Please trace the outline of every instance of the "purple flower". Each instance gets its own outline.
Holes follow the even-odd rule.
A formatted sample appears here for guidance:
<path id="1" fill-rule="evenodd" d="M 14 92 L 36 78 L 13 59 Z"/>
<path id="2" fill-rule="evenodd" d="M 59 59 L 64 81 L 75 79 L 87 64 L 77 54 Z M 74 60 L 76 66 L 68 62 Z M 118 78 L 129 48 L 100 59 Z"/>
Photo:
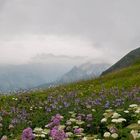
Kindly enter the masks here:
<path id="1" fill-rule="evenodd" d="M 79 134 L 83 132 L 83 129 L 79 128 L 76 128 L 74 131 L 75 134 Z"/>
<path id="2" fill-rule="evenodd" d="M 23 130 L 22 136 L 22 140 L 34 140 L 36 138 L 34 136 L 31 128 L 27 128 Z"/>
<path id="3" fill-rule="evenodd" d="M 88 121 L 92 121 L 93 119 L 93 118 L 92 114 L 88 114 L 86 117 L 87 122 Z"/>
<path id="4" fill-rule="evenodd" d="M 64 131 L 65 130 L 60 130 L 56 127 L 55 127 L 51 130 L 50 135 L 53 139 L 54 140 L 63 140 L 68 137 L 66 135 Z"/>
<path id="5" fill-rule="evenodd" d="M 110 106 L 110 102 L 108 101 L 106 101 L 106 103 L 104 107 L 107 108 L 111 107 Z"/>
<path id="6" fill-rule="evenodd" d="M 62 118 L 63 117 L 59 114 L 56 115 L 56 116 L 52 118 L 52 121 L 54 125 L 59 125 Z"/>

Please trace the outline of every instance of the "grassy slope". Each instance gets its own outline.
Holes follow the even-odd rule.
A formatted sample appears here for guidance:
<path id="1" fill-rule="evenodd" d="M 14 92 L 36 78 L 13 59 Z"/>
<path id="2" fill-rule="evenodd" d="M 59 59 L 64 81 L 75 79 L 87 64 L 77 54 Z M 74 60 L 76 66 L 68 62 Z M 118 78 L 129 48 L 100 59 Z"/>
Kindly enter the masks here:
<path id="1" fill-rule="evenodd" d="M 24 93 L 23 97 L 25 95 L 33 98 L 33 100 L 43 99 L 44 98 L 50 93 L 58 93 L 58 94 L 71 92 L 72 91 L 76 91 L 81 92 L 86 96 L 90 95 L 90 93 L 97 92 L 101 91 L 103 88 L 108 89 L 115 87 L 117 87 L 120 89 L 124 88 L 127 90 L 128 90 L 134 87 L 134 86 L 139 87 L 140 87 L 140 63 L 137 63 L 133 65 L 128 67 L 121 70 L 119 70 L 115 72 L 113 72 L 104 76 L 102 76 L 96 79 L 86 80 L 88 81 L 82 81 L 75 83 L 73 83 L 56 87 L 55 88 L 51 88 L 46 90 L 42 90 L 29 93 Z M 4 101 L 8 100 L 8 98 L 15 97 L 15 95 L 11 95 L 9 96 L 0 96 L 1 99 L 4 99 Z"/>
<path id="2" fill-rule="evenodd" d="M 116 63 L 113 65 L 108 69 L 101 74 L 104 75 L 108 73 L 113 72 L 120 69 L 125 68 L 133 64 L 135 64 L 133 63 L 140 60 L 140 48 L 138 48 L 130 52 L 122 58 Z"/>
<path id="3" fill-rule="evenodd" d="M 64 86 L 60 86 L 56 88 L 48 90 L 48 92 L 51 91 L 56 90 L 54 89 L 61 91 L 59 90 L 66 89 L 68 91 L 78 90 L 84 93 L 90 93 L 94 91 L 99 91 L 103 89 L 101 88 L 109 89 L 117 86 L 120 90 L 121 88 L 130 89 L 135 86 L 140 86 L 140 63 L 137 63 L 133 65 L 118 71 L 114 72 L 111 73 L 93 80 L 93 79 L 87 81 L 83 81 L 66 85 Z"/>
<path id="4" fill-rule="evenodd" d="M 83 97 L 88 96 L 90 96 L 90 94 L 95 92 L 95 93 L 101 90 L 103 89 L 101 88 L 109 89 L 113 87 L 118 87 L 119 89 L 124 88 L 129 90 L 130 89 L 135 86 L 140 86 L 140 63 L 136 63 L 136 64 L 127 68 L 125 68 L 116 72 L 103 76 L 94 80 L 82 81 L 75 83 L 69 84 L 64 86 L 60 86 L 55 88 L 50 89 L 41 91 L 37 91 L 32 93 L 26 93 L 22 95 L 18 95 L 21 99 L 16 105 L 15 102 L 10 99 L 13 97 L 15 97 L 15 95 L 5 96 L 0 96 L 0 107 L 4 109 L 9 109 L 9 106 L 13 106 L 15 105 L 19 108 L 26 107 L 24 108 L 28 108 L 32 105 L 31 104 L 35 105 L 39 105 L 40 103 L 38 102 L 42 102 L 47 98 L 48 94 L 53 93 L 57 95 L 58 94 L 64 94 L 73 91 L 84 94 L 83 95 Z M 34 123 L 40 122 L 40 127 L 44 122 L 41 120 L 46 119 L 44 112 L 37 111 L 33 114 L 32 118 Z M 29 97 L 30 101 L 29 104 L 27 101 L 25 97 Z M 22 132 L 20 131 L 22 130 L 17 130 L 13 133 L 19 133 L 19 131 Z M 24 127 L 24 125 L 23 125 L 21 129 L 25 128 Z M 7 122 L 11 121 L 10 120 L 7 119 Z M 44 116 L 44 118 L 40 118 Z M 51 113 L 50 116 L 52 115 Z M 42 124 L 41 121 L 43 122 Z"/>

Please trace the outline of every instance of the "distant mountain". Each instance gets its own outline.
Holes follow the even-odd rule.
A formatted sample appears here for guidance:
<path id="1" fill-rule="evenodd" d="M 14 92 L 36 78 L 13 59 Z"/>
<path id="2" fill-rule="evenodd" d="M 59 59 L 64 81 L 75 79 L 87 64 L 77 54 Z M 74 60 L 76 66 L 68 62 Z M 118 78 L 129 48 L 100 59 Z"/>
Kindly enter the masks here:
<path id="1" fill-rule="evenodd" d="M 93 64 L 89 62 L 87 63 L 85 63 L 79 66 L 77 66 L 73 67 L 70 71 L 64 74 L 61 78 L 54 82 L 41 85 L 41 86 L 38 87 L 41 88 L 45 88 L 52 87 L 57 85 L 69 83 L 74 82 L 81 80 L 85 80 L 97 77 L 105 70 L 111 65 L 105 63 Z"/>
<path id="2" fill-rule="evenodd" d="M 90 63 L 85 63 L 81 65 L 78 67 L 74 67 L 67 73 L 63 75 L 59 81 L 61 83 L 66 83 L 82 80 L 84 80 L 97 77 L 105 70 L 111 65 L 103 63 L 99 64 L 93 64 L 89 62 Z"/>
<path id="3" fill-rule="evenodd" d="M 72 68 L 65 65 L 55 64 L 49 64 L 33 63 L 29 63 L 31 64 L 15 65 L 0 65 L 0 92 L 6 92 L 23 89 L 29 89 L 35 87 L 44 83 L 49 83 L 56 80 L 59 76 L 60 77 L 69 70 Z M 57 66 L 57 70 L 56 68 Z"/>
<path id="4" fill-rule="evenodd" d="M 140 60 L 140 48 L 138 48 L 130 52 L 121 59 L 116 63 L 108 69 L 101 74 L 104 75 L 111 72 L 116 71 L 123 68 L 127 67 L 139 60 Z"/>

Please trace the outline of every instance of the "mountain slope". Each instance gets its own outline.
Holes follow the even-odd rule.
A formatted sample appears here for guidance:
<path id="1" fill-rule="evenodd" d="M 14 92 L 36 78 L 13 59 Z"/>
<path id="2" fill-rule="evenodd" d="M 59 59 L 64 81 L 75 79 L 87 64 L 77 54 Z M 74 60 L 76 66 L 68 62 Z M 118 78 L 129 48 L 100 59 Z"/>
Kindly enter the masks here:
<path id="1" fill-rule="evenodd" d="M 126 67 L 131 65 L 132 64 L 133 64 L 138 60 L 140 59 L 140 48 L 138 48 L 130 52 L 121 59 L 116 63 L 108 69 L 102 73 L 102 75 L 115 71 Z"/>
<path id="2" fill-rule="evenodd" d="M 71 70 L 66 73 L 59 79 L 53 82 L 44 84 L 37 87 L 40 88 L 44 88 L 53 87 L 57 85 L 69 83 L 76 82 L 82 80 L 86 80 L 98 77 L 100 74 L 110 66 L 110 64 L 105 63 L 93 64 L 90 62 L 89 62 L 82 64 L 83 65 L 73 67 Z"/>
<path id="3" fill-rule="evenodd" d="M 89 62 L 85 63 L 81 65 L 78 67 L 74 67 L 67 73 L 63 75 L 59 81 L 59 83 L 67 83 L 74 82 L 80 80 L 84 80 L 98 77 L 103 71 L 107 69 L 110 65 L 105 63 L 93 64 Z"/>

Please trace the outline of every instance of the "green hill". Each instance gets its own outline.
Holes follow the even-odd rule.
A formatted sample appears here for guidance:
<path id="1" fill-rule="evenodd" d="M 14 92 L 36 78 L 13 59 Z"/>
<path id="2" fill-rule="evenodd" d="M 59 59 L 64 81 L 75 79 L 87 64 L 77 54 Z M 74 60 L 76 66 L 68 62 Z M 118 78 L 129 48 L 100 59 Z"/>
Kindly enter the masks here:
<path id="1" fill-rule="evenodd" d="M 111 72 L 124 68 L 129 66 L 135 63 L 135 62 L 140 60 L 140 48 L 138 48 L 130 52 L 121 59 L 116 63 L 108 69 L 101 74 L 104 75 Z"/>
<path id="2" fill-rule="evenodd" d="M 36 139 L 41 140 L 45 139 L 38 133 L 44 134 L 45 138 L 49 140 L 50 134 L 47 132 L 55 128 L 49 128 L 45 129 L 45 125 L 52 123 L 54 118 L 57 118 L 56 114 L 61 114 L 65 118 L 61 122 L 61 124 L 66 126 L 63 129 L 64 132 L 72 132 L 72 137 L 71 135 L 70 140 L 80 140 L 83 136 L 93 139 L 96 137 L 99 138 L 103 138 L 107 131 L 110 133 L 110 137 L 114 137 L 113 136 L 110 131 L 111 127 L 115 128 L 118 138 L 118 139 L 127 140 L 131 139 L 132 135 L 130 133 L 133 128 L 139 130 L 140 128 L 137 123 L 140 117 L 139 114 L 135 114 L 135 111 L 139 112 L 140 98 L 140 63 L 138 62 L 128 67 L 100 77 L 94 80 L 82 81 L 53 88 L 27 93 L 16 95 L 0 95 L 0 128 L 1 126 L 0 137 L 7 135 L 10 140 L 16 139 L 19 140 L 21 136 L 23 129 L 30 127 L 33 129 L 39 127 L 40 128 L 38 131 L 35 129 Z M 124 120 L 122 120 L 121 124 L 113 123 L 111 121 L 111 117 L 115 112 L 119 113 Z M 107 123 L 102 123 L 101 121 L 104 117 L 104 112 L 107 116 Z M 132 104 L 136 104 L 134 109 L 129 106 Z M 129 115 L 124 112 L 125 110 L 129 112 Z M 112 109 L 108 115 L 108 109 Z M 55 116 L 53 119 L 51 116 Z M 81 130 L 82 128 L 82 132 L 78 132 Z M 60 134 L 60 130 L 56 130 L 59 131 Z"/>

